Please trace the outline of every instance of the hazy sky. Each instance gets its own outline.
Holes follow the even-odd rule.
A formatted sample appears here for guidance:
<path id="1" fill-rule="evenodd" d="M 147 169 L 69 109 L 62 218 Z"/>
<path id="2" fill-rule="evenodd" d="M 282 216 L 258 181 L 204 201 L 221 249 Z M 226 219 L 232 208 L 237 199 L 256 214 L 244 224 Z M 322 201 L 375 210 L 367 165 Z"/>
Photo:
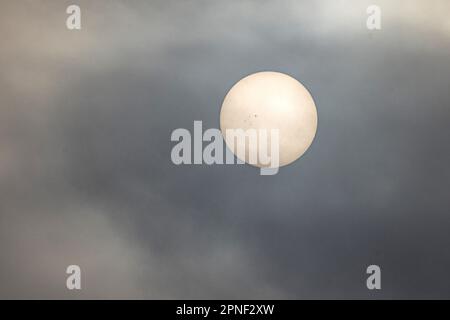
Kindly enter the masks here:
<path id="1" fill-rule="evenodd" d="M 1 1 L 0 8 L 0 298 L 8 298 L 390 298 L 450 298 L 450 17 L 450 1 L 335 1 L 49 1 Z M 258 169 L 248 166 L 175 166 L 170 159 L 170 133 L 177 128 L 193 129 L 193 120 L 202 120 L 205 128 L 218 127 L 221 102 L 232 85 L 247 74 L 267 70 L 285 72 L 302 82 L 312 93 L 318 110 L 319 126 L 314 144 L 298 162 L 282 168 L 276 176 L 260 176 Z M 69 32 L 65 25 L 67 5 L 78 3 L 82 11 L 82 30 Z M 367 291 L 365 269 L 372 263 L 382 267 L 382 291 Z M 67 265 L 78 264 L 82 270 L 82 290 L 76 292 L 65 289 Z M 382 9 L 382 30 L 370 31 L 366 29 L 367 5 L 377 3 Z"/>

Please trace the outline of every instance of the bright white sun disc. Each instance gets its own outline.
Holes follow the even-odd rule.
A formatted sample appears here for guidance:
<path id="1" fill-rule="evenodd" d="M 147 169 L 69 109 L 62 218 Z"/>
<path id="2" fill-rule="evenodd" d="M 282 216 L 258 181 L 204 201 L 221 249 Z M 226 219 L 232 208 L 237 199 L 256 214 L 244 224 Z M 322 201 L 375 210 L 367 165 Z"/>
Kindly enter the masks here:
<path id="1" fill-rule="evenodd" d="M 242 160 L 248 162 L 248 157 L 244 158 L 238 154 L 236 144 L 232 143 L 226 133 L 228 129 L 243 129 L 266 130 L 277 129 L 279 133 L 278 145 L 279 151 L 279 166 L 283 166 L 293 162 L 303 155 L 310 146 L 315 136 L 317 128 L 317 111 L 312 96 L 304 86 L 297 80 L 285 74 L 276 72 L 259 72 L 250 75 L 240 80 L 230 89 L 223 102 L 220 114 L 220 127 L 227 146 Z M 247 143 L 244 154 L 248 155 L 251 147 Z M 262 168 L 265 165 L 250 163 Z"/>

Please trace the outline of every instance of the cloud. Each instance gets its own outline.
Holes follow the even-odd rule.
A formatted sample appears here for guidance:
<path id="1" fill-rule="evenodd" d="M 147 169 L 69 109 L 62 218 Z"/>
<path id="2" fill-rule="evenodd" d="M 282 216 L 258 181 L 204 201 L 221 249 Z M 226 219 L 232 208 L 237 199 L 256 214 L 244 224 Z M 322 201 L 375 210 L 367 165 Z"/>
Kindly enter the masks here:
<path id="1" fill-rule="evenodd" d="M 80 33 L 65 30 L 65 3 L 31 1 L 6 4 L 0 18 L 4 44 L 0 56 L 5 63 L 0 79 L 0 208 L 2 297 L 45 298 L 372 298 L 364 285 L 365 267 L 373 262 L 382 265 L 383 291 L 376 297 L 448 297 L 448 289 L 443 283 L 450 260 L 442 245 L 448 239 L 447 196 L 450 174 L 447 166 L 450 154 L 447 150 L 450 69 L 448 35 L 444 27 L 447 2 L 441 1 L 432 5 L 416 1 L 403 5 L 382 1 L 383 29 L 376 33 L 365 30 L 365 2 L 345 1 L 300 2 L 296 1 L 177 2 L 157 1 L 149 2 L 81 1 L 83 24 Z M 170 133 L 177 127 L 191 128 L 193 120 L 203 120 L 204 127 L 217 127 L 219 106 L 228 89 L 243 76 L 261 70 L 283 71 L 302 81 L 314 95 L 319 113 L 319 129 L 315 143 L 301 160 L 280 170 L 278 176 L 261 177 L 255 168 L 244 166 L 174 166 L 170 161 Z M 80 264 L 84 276 L 82 292 L 76 293 L 65 290 L 65 267 L 70 264 Z"/>

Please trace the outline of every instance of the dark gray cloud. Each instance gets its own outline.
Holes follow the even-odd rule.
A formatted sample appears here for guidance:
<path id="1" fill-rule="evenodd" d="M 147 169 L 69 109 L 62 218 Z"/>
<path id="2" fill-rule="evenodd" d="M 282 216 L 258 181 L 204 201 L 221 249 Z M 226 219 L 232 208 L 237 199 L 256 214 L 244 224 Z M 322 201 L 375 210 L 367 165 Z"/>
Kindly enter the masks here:
<path id="1" fill-rule="evenodd" d="M 41 1 L 2 4 L 0 16 L 2 47 L 0 59 L 4 71 L 0 76 L 0 265 L 1 297 L 34 298 L 414 298 L 449 297 L 449 210 L 450 164 L 449 138 L 450 28 L 445 15 L 449 5 L 443 0 L 432 4 L 412 0 L 407 7 L 382 1 L 383 29 L 374 33 L 365 29 L 365 1 L 268 2 L 250 1 L 121 2 L 117 1 L 81 1 L 84 28 L 77 33 L 65 30 L 65 9 L 69 2 Z M 262 70 L 286 72 L 303 82 L 313 94 L 319 113 L 319 128 L 315 142 L 303 157 L 274 176 L 260 176 L 257 169 L 246 166 L 174 166 L 170 160 L 170 133 L 177 127 L 192 128 L 193 120 L 202 120 L 205 128 L 217 127 L 220 105 L 228 89 L 243 76 Z M 76 294 L 65 289 L 65 266 L 78 263 L 83 269 L 83 290 Z M 374 293 L 365 288 L 365 268 L 371 263 L 382 266 L 382 291 Z"/>

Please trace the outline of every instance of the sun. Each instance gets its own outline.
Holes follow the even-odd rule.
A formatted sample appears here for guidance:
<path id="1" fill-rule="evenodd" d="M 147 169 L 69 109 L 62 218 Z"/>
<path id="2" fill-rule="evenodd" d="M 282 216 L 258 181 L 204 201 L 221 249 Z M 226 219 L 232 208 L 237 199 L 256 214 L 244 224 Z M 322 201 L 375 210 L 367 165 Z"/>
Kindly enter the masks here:
<path id="1" fill-rule="evenodd" d="M 226 132 L 241 129 L 245 131 L 250 130 L 265 131 L 277 130 L 279 134 L 278 140 L 279 166 L 288 165 L 302 156 L 311 145 L 316 134 L 318 121 L 317 110 L 313 99 L 310 93 L 300 82 L 288 75 L 277 72 L 259 72 L 250 75 L 240 80 L 230 89 L 223 102 L 220 114 L 220 129 L 227 145 L 237 157 L 246 162 L 259 167 L 264 167 L 260 162 L 254 163 L 249 163 L 249 154 L 256 151 L 260 155 L 261 143 L 245 143 L 245 157 L 238 149 L 239 145 L 235 144 L 234 137 Z M 269 140 L 269 148 L 273 148 L 274 141 Z"/>

